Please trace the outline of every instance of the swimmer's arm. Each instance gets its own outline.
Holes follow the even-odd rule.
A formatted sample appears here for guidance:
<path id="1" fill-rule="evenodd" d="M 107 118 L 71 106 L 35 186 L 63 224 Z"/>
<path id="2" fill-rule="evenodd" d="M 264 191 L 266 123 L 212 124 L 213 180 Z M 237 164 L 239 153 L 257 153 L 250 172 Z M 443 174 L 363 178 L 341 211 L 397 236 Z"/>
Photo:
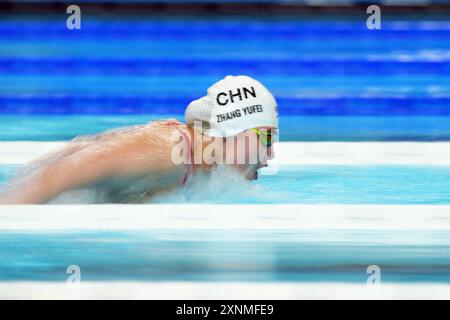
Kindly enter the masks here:
<path id="1" fill-rule="evenodd" d="M 62 192 L 87 185 L 100 179 L 106 175 L 108 171 L 108 167 L 102 167 L 102 162 L 98 162 L 97 155 L 84 153 L 86 154 L 77 154 L 76 158 L 72 157 L 64 157 L 49 164 L 45 164 L 41 167 L 23 176 L 16 178 L 11 184 L 8 190 L 0 198 L 0 204 L 26 204 L 45 203 Z"/>
<path id="2" fill-rule="evenodd" d="M 0 197 L 0 204 L 20 204 L 45 203 L 65 191 L 83 187 L 110 177 L 120 177 L 147 174 L 156 171 L 167 169 L 167 157 L 162 153 L 154 152 L 149 154 L 147 150 L 155 149 L 146 142 L 137 140 L 138 141 L 119 143 L 115 140 L 113 144 L 107 143 L 101 145 L 95 144 L 67 157 L 62 158 L 40 168 L 35 172 L 24 177 L 12 184 L 13 188 Z"/>

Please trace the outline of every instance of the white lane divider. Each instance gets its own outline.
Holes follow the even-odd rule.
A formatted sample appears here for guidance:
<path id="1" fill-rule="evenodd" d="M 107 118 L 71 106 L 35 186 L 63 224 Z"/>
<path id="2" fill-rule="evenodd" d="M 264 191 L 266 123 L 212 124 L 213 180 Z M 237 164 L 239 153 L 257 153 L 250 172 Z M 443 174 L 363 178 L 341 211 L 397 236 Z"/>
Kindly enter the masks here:
<path id="1" fill-rule="evenodd" d="M 450 230 L 450 206 L 446 205 L 303 205 L 291 204 L 271 205 L 267 204 L 243 205 L 179 204 L 152 204 L 148 205 L 0 205 L 0 231 L 11 230 L 151 230 L 159 229 L 172 230 L 188 229 L 192 230 L 199 229 L 215 230 L 220 229 L 271 230 L 423 230 Z"/>
<path id="2" fill-rule="evenodd" d="M 395 165 L 450 165 L 450 142 L 282 142 L 275 145 L 276 160 L 281 165 L 378 165 L 384 165 L 388 164 Z M 24 142 L 0 142 L 0 165 L 5 164 L 21 165 L 58 148 L 64 146 L 66 142 Z"/>

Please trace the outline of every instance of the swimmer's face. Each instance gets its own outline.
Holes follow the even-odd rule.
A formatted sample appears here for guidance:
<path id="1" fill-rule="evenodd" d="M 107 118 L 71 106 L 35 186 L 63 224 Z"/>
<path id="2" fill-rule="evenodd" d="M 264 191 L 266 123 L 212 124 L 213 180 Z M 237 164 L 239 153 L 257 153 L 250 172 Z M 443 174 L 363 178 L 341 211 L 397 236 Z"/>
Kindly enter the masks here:
<path id="1" fill-rule="evenodd" d="M 235 168 L 245 177 L 250 180 L 256 180 L 258 177 L 258 169 L 268 166 L 268 160 L 273 159 L 275 155 L 273 148 L 273 144 L 269 146 L 263 143 L 263 139 L 259 139 L 257 133 L 248 129 L 247 131 L 243 132 L 236 136 L 237 141 L 242 141 L 234 144 L 235 163 L 231 165 Z M 262 134 L 266 134 L 268 129 L 270 129 L 273 136 L 277 135 L 276 128 L 270 127 L 260 127 L 259 129 Z"/>

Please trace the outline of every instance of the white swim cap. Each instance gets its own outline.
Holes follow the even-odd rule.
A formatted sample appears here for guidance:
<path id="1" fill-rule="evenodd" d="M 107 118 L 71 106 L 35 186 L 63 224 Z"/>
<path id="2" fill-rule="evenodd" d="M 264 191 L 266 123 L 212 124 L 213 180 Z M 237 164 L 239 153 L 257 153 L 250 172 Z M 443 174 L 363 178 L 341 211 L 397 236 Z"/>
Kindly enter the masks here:
<path id="1" fill-rule="evenodd" d="M 275 99 L 268 89 L 259 82 L 250 77 L 249 76 L 228 76 L 211 86 L 207 91 L 207 95 L 190 103 L 185 112 L 186 125 L 190 126 L 194 126 L 194 122 L 201 121 L 204 134 L 215 137 L 225 137 L 235 135 L 252 128 L 268 126 L 273 127 L 278 127 L 278 107 Z"/>

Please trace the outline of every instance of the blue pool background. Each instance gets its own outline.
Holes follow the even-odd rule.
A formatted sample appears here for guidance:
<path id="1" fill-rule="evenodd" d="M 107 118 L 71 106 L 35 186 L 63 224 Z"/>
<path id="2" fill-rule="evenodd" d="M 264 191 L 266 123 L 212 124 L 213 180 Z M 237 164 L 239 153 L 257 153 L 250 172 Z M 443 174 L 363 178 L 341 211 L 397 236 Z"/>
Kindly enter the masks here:
<path id="1" fill-rule="evenodd" d="M 183 112 L 189 102 L 205 94 L 206 88 L 227 74 L 247 74 L 263 82 L 274 94 L 279 102 L 281 121 L 281 139 L 292 141 L 446 141 L 450 139 L 450 15 L 443 11 L 438 20 L 432 17 L 386 17 L 382 22 L 382 30 L 367 30 L 365 13 L 351 17 L 335 15 L 328 19 L 312 16 L 305 18 L 266 16 L 257 13 L 253 16 L 137 17 L 106 18 L 87 14 L 82 17 L 82 30 L 67 30 L 65 23 L 66 15 L 25 17 L 12 15 L 0 21 L 0 106 L 1 140 L 66 140 L 77 135 L 96 132 L 109 128 L 170 116 L 183 120 Z"/>

